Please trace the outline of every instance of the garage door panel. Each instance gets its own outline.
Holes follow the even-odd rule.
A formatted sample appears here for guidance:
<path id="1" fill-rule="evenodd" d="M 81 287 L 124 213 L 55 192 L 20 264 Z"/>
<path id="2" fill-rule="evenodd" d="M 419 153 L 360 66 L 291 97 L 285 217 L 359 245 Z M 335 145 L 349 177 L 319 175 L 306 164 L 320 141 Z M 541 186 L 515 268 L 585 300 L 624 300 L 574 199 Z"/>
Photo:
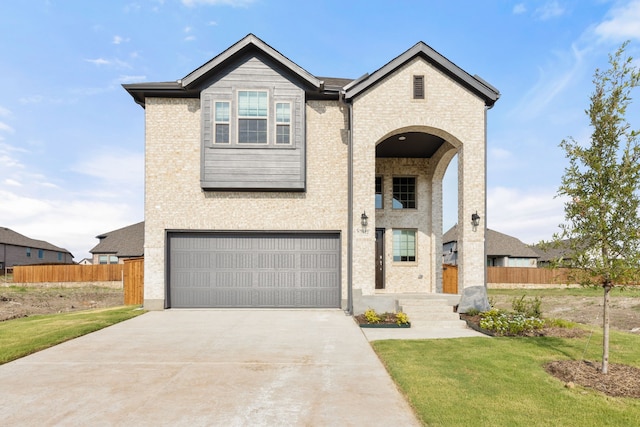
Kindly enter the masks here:
<path id="1" fill-rule="evenodd" d="M 168 294 L 170 307 L 340 307 L 340 240 L 338 234 L 252 233 L 170 233 L 169 238 L 169 275 Z"/>

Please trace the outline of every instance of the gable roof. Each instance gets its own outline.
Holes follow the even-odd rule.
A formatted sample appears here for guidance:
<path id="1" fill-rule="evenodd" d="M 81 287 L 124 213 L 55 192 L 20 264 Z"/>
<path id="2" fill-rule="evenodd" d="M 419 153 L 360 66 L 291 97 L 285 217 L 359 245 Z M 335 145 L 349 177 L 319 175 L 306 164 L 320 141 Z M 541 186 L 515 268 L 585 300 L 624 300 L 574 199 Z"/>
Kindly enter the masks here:
<path id="1" fill-rule="evenodd" d="M 89 252 L 93 254 L 99 254 L 103 253 L 110 254 L 114 254 L 119 257 L 139 257 L 144 255 L 144 222 L 140 222 L 135 224 L 112 231 L 96 236 L 101 241 L 93 248 Z"/>
<path id="2" fill-rule="evenodd" d="M 538 258 L 539 254 L 529 246 L 525 244 L 518 239 L 513 237 L 487 228 L 485 236 L 486 242 L 486 252 L 487 257 L 504 256 L 522 258 Z M 457 241 L 457 225 L 455 225 L 443 235 L 443 244 L 449 243 Z"/>
<path id="3" fill-rule="evenodd" d="M 199 97 L 200 85 L 223 68 L 227 66 L 229 62 L 252 50 L 256 50 L 264 54 L 296 76 L 313 90 L 321 93 L 324 89 L 324 82 L 302 68 L 273 48 L 251 33 L 183 78 L 175 82 L 124 84 L 123 87 L 133 96 L 137 103 L 145 107 L 145 97 L 156 96 Z"/>
<path id="4" fill-rule="evenodd" d="M 570 260 L 573 255 L 572 252 L 570 239 L 560 240 L 557 245 L 552 243 L 547 245 L 540 244 L 532 246 L 532 248 L 539 256 L 539 261 L 544 262 L 550 262 L 562 259 L 566 260 Z"/>
<path id="5" fill-rule="evenodd" d="M 72 255 L 69 251 L 63 248 L 56 246 L 45 241 L 32 239 L 5 227 L 0 227 L 0 244 L 2 244 L 40 249 L 53 251 L 67 253 Z"/>
<path id="6" fill-rule="evenodd" d="M 344 87 L 345 93 L 345 98 L 349 99 L 357 96 L 364 91 L 386 77 L 394 71 L 416 57 L 421 57 L 460 84 L 465 87 L 484 100 L 486 106 L 491 107 L 497 101 L 500 96 L 499 91 L 488 83 L 476 75 L 472 76 L 423 42 L 418 42 L 417 44 L 382 67 L 370 75 L 366 75 L 348 84 Z"/>
<path id="7" fill-rule="evenodd" d="M 231 61 L 252 50 L 260 51 L 307 85 L 310 90 L 309 95 L 338 99 L 342 93 L 345 99 L 351 99 L 357 96 L 415 57 L 421 57 L 484 100 L 486 106 L 491 107 L 500 96 L 499 91 L 477 75 L 472 76 L 423 42 L 419 42 L 411 48 L 371 74 L 366 74 L 356 80 L 341 78 L 326 78 L 316 77 L 283 55 L 256 36 L 250 33 L 242 39 L 180 80 L 169 82 L 153 82 L 126 84 L 122 85 L 138 104 L 145 107 L 145 97 L 165 97 L 198 98 L 200 94 L 200 85 L 228 65 Z"/>

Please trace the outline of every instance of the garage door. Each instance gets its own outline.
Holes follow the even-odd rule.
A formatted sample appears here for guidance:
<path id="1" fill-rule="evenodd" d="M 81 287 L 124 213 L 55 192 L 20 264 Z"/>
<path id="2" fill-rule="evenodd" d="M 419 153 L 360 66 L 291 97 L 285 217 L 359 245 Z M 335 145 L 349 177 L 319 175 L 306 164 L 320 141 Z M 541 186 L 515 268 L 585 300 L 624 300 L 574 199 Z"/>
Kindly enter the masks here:
<path id="1" fill-rule="evenodd" d="M 168 303 L 170 307 L 179 308 L 214 307 L 340 307 L 340 238 L 338 234 L 252 233 L 170 233 L 168 237 L 169 268 Z"/>

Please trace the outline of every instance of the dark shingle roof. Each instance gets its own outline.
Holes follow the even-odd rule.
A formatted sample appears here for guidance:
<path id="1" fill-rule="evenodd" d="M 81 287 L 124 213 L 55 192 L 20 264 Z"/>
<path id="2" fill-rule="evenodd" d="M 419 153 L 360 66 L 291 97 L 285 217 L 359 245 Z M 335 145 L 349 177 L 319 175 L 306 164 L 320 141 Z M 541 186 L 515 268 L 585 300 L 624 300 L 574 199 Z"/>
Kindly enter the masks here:
<path id="1" fill-rule="evenodd" d="M 561 259 L 571 259 L 571 251 L 570 240 L 566 239 L 561 241 L 556 245 L 552 243 L 545 245 L 537 244 L 539 245 L 532 246 L 532 249 L 540 256 L 539 261 L 544 262 L 550 262 L 555 261 Z"/>
<path id="2" fill-rule="evenodd" d="M 27 247 L 67 253 L 71 254 L 68 250 L 51 244 L 45 241 L 32 239 L 5 227 L 0 227 L 0 244 L 5 244 L 9 245 Z"/>
<path id="3" fill-rule="evenodd" d="M 98 253 L 103 253 L 114 254 L 120 257 L 139 257 L 144 255 L 144 222 L 140 222 L 123 228 L 112 231 L 96 236 L 101 242 L 88 252 L 93 254 Z"/>
<path id="4" fill-rule="evenodd" d="M 505 256 L 523 258 L 537 258 L 540 256 L 533 249 L 516 238 L 487 228 L 485 236 L 486 242 L 487 257 L 498 256 Z M 457 226 L 454 226 L 443 235 L 443 244 L 457 241 Z"/>

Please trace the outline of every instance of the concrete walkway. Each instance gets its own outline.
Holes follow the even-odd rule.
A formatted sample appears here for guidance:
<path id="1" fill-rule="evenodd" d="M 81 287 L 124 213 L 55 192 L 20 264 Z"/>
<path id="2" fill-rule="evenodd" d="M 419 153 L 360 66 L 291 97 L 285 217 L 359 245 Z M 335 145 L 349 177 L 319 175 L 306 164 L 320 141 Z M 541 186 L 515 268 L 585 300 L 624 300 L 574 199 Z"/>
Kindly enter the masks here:
<path id="1" fill-rule="evenodd" d="M 359 328 L 352 319 L 339 310 L 169 310 L 161 312 L 152 312 L 4 365 L 0 366 L 0 423 L 4 426 L 38 425 L 91 426 L 131 425 L 146 426 L 346 426 L 379 425 L 417 426 L 419 422 L 395 386 Z"/>

